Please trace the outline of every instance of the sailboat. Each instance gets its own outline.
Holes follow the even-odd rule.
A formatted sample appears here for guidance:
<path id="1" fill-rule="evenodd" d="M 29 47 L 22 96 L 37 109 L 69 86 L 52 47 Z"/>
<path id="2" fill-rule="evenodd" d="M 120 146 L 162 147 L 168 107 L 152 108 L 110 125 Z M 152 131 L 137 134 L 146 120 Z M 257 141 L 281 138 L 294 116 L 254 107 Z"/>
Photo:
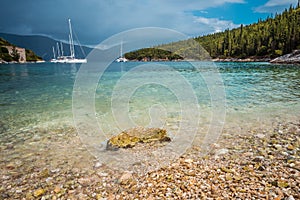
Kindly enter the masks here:
<path id="1" fill-rule="evenodd" d="M 54 58 L 50 60 L 50 62 L 55 63 L 87 63 L 87 59 L 83 59 L 77 58 L 75 56 L 75 51 L 73 37 L 71 22 L 71 19 L 68 20 L 69 26 L 69 35 L 70 51 L 70 55 L 68 56 L 64 56 L 63 53 L 63 47 L 61 42 L 61 48 L 60 50 L 59 46 L 57 42 L 57 51 L 58 55 L 56 58 L 54 47 L 53 48 L 53 52 Z"/>
<path id="2" fill-rule="evenodd" d="M 116 59 L 116 62 L 126 62 L 129 60 L 124 57 L 126 56 L 123 56 L 123 51 L 122 53 L 123 49 L 123 42 L 121 42 L 120 53 L 120 57 Z"/>

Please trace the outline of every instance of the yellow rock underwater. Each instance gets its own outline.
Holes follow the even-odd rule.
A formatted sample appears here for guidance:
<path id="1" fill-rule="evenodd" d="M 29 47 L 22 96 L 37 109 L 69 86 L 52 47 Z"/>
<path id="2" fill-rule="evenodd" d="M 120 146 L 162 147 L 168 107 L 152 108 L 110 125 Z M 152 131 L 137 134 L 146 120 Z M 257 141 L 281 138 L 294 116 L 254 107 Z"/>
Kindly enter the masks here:
<path id="1" fill-rule="evenodd" d="M 114 136 L 108 140 L 107 145 L 107 150 L 116 150 L 119 148 L 129 148 L 133 147 L 138 143 L 162 142 L 171 141 L 171 140 L 167 135 L 167 134 L 166 130 L 158 128 L 152 128 L 137 127 L 124 131 L 119 134 Z"/>

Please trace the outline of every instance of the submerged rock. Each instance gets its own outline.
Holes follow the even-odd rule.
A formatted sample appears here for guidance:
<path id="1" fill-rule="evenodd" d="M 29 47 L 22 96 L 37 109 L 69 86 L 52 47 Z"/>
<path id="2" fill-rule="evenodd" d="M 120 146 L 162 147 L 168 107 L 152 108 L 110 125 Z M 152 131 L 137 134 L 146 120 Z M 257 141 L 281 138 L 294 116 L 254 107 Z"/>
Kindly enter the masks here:
<path id="1" fill-rule="evenodd" d="M 167 134 L 166 130 L 158 128 L 149 128 L 137 127 L 122 132 L 119 134 L 114 136 L 108 140 L 106 149 L 109 150 L 116 150 L 119 148 L 131 148 L 133 147 L 138 143 L 162 142 L 171 141 L 171 140 L 167 135 Z"/>

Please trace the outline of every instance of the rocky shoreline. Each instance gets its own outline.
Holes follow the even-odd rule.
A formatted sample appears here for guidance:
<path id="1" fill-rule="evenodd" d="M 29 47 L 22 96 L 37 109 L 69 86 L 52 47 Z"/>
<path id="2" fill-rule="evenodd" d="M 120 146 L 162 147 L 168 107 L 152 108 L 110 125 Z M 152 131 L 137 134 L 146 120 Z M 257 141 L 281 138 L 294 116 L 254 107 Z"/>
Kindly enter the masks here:
<path id="1" fill-rule="evenodd" d="M 229 128 L 224 131 L 222 138 L 214 144 L 210 153 L 203 157 L 199 156 L 199 146 L 195 145 L 178 159 L 173 161 L 170 165 L 146 174 L 137 174 L 133 172 L 121 172 L 110 169 L 100 162 L 96 160 L 83 148 L 74 128 L 59 129 L 50 131 L 37 129 L 31 132 L 31 136 L 22 142 L 22 148 L 10 142 L 1 145 L 0 199 L 116 199 L 257 199 L 282 199 L 291 200 L 300 198 L 300 120 L 274 124 L 272 129 L 260 127 L 252 128 L 238 132 Z M 30 135 L 27 131 L 19 134 Z"/>
<path id="2" fill-rule="evenodd" d="M 238 58 L 218 58 L 212 59 L 212 61 L 217 62 L 270 62 L 271 59 L 269 58 L 259 58 L 251 57 L 249 58 L 240 59 Z"/>
<path id="3" fill-rule="evenodd" d="M 47 62 L 43 60 L 37 61 L 33 61 L 19 62 L 14 61 L 10 62 L 6 62 L 6 61 L 0 59 L 0 64 L 26 64 L 39 63 L 43 63 Z"/>
<path id="4" fill-rule="evenodd" d="M 271 63 L 286 64 L 300 64 L 300 50 L 294 50 L 292 53 L 284 55 L 280 57 L 274 59 L 270 61 Z"/>
<path id="5" fill-rule="evenodd" d="M 281 64 L 300 64 L 300 50 L 294 50 L 292 53 L 281 56 L 274 59 L 272 59 L 269 57 L 254 57 L 256 56 L 245 58 L 214 58 L 210 61 L 217 62 L 267 62 Z M 143 62 L 161 62 L 170 61 L 165 59 L 150 60 L 144 59 Z M 193 60 L 172 60 L 175 61 L 195 61 Z M 138 61 L 136 60 L 130 60 L 133 61 Z"/>
<path id="6" fill-rule="evenodd" d="M 268 62 L 278 64 L 300 64 L 300 50 L 294 50 L 292 53 L 281 56 L 274 59 L 269 58 L 265 58 L 251 57 L 242 59 L 234 58 L 218 58 L 212 59 L 212 61 L 217 62 Z"/>

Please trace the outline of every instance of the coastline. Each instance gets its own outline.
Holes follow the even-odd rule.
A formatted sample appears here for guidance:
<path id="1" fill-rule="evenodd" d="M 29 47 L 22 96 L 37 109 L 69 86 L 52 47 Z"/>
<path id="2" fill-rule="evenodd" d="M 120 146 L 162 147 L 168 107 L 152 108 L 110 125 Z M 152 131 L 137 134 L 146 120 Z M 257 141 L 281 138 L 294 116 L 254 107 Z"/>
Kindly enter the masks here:
<path id="1" fill-rule="evenodd" d="M 0 64 L 32 64 L 39 63 L 43 63 L 47 62 L 43 60 L 37 61 L 30 61 L 26 62 L 28 61 L 24 62 L 17 62 L 15 61 L 11 62 L 1 61 L 0 59 Z"/>
<path id="2" fill-rule="evenodd" d="M 264 57 L 257 57 L 253 56 L 245 58 L 234 58 L 230 57 L 224 58 L 213 58 L 210 60 L 208 61 L 219 62 L 267 62 L 275 64 L 300 64 L 300 50 L 294 50 L 293 52 L 276 58 Z M 181 59 L 176 60 L 160 59 L 149 59 L 145 58 L 141 60 L 129 60 L 132 62 L 171 62 L 190 61 L 195 61 L 197 60 Z"/>
<path id="3" fill-rule="evenodd" d="M 212 59 L 212 61 L 217 62 L 269 62 L 272 60 L 269 58 L 256 58 L 250 57 L 248 58 L 241 59 L 237 58 L 216 58 Z"/>

